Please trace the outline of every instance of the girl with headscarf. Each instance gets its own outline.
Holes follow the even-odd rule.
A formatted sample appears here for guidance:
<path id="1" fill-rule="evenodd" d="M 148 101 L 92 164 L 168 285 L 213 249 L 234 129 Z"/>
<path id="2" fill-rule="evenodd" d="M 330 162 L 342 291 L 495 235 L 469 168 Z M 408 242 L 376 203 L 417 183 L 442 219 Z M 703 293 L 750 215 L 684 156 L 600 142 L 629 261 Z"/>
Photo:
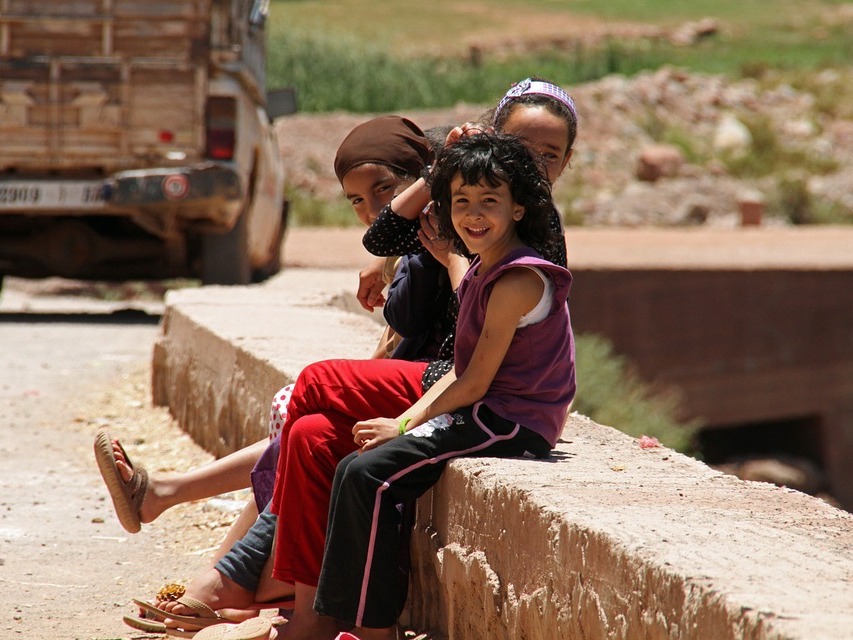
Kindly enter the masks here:
<path id="1" fill-rule="evenodd" d="M 120 444 L 102 433 L 96 443 L 96 454 L 109 487 L 117 487 L 113 500 L 123 525 L 131 532 L 139 531 L 140 520 L 151 521 L 166 509 L 183 501 L 194 500 L 245 487 L 249 468 L 257 461 L 252 476 L 256 502 L 261 515 L 248 534 L 211 569 L 191 583 L 183 600 L 193 606 L 159 604 L 167 609 L 139 601 L 141 607 L 162 618 L 170 614 L 178 617 L 186 627 L 203 626 L 219 620 L 196 603 L 238 608 L 254 604 L 258 600 L 280 600 L 293 589 L 277 590 L 282 584 L 273 584 L 269 591 L 257 593 L 261 570 L 268 556 L 275 519 L 265 508 L 271 497 L 274 473 L 279 455 L 280 438 L 268 445 L 265 440 L 204 467 L 167 481 L 187 489 L 174 494 L 168 504 L 161 503 L 143 516 L 143 499 L 157 497 L 159 478 L 153 478 L 133 496 L 126 494 L 132 479 L 145 475 L 144 469 L 132 466 Z M 414 182 L 433 157 L 428 140 L 414 122 L 398 116 L 380 116 L 358 126 L 341 142 L 334 164 L 336 175 L 357 216 L 365 225 L 373 222 L 380 209 L 399 191 Z M 413 364 L 409 396 L 421 394 L 420 378 L 427 362 L 436 356 L 443 341 L 440 331 L 450 332 L 454 322 L 430 321 L 428 315 L 443 316 L 433 305 L 441 274 L 434 266 L 404 255 L 388 296 L 386 314 L 392 327 L 403 325 L 403 350 L 395 357 L 421 361 Z M 286 418 L 292 385 L 276 393 L 270 417 L 271 434 L 280 429 Z M 319 431 L 310 433 L 302 430 L 300 444 L 305 445 L 308 434 L 313 444 L 332 446 L 336 439 Z M 384 366 L 374 373 L 374 360 L 365 360 L 365 367 L 372 373 L 358 373 L 359 377 L 385 379 Z M 129 624 L 150 629 L 152 623 L 128 616 L 124 619 Z M 343 438 L 349 451 L 355 446 L 347 430 Z M 412 314 L 418 314 L 416 321 L 405 326 Z M 228 539 L 233 540 L 244 530 L 233 532 Z M 206 614 L 203 620 L 194 616 L 201 611 Z M 193 620 L 180 619 L 185 614 Z"/>

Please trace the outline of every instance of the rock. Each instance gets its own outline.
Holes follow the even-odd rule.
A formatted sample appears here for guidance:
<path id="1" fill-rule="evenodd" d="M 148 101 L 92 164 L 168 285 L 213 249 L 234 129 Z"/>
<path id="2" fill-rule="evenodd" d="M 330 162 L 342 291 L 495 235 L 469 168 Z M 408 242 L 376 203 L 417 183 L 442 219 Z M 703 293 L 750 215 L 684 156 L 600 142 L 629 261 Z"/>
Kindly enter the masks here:
<path id="1" fill-rule="evenodd" d="M 661 178 L 677 176 L 684 162 L 684 156 L 680 149 L 672 145 L 658 144 L 644 148 L 637 161 L 635 175 L 640 181 L 654 182 Z"/>
<path id="2" fill-rule="evenodd" d="M 765 207 L 764 197 L 760 192 L 750 191 L 740 195 L 737 200 L 737 206 L 741 216 L 741 226 L 758 226 L 761 224 Z"/>
<path id="3" fill-rule="evenodd" d="M 707 17 L 697 21 L 691 21 L 683 24 L 669 34 L 669 39 L 671 43 L 681 46 L 687 46 L 692 45 L 701 39 L 716 35 L 719 31 L 719 22 L 713 18 Z"/>
<path id="4" fill-rule="evenodd" d="M 782 457 L 778 458 L 763 458 L 748 460 L 742 463 L 735 474 L 743 480 L 769 482 L 780 486 L 784 486 L 810 494 L 815 494 L 822 490 L 825 484 L 825 477 L 818 467 L 810 461 L 803 458 Z"/>
<path id="5" fill-rule="evenodd" d="M 703 200 L 687 200 L 682 207 L 676 212 L 676 218 L 683 226 L 700 226 L 706 223 L 710 214 L 712 208 L 709 203 Z"/>
<path id="6" fill-rule="evenodd" d="M 752 136 L 748 128 L 732 114 L 725 114 L 721 118 L 714 135 L 714 148 L 719 151 L 742 152 L 746 151 L 750 146 L 752 142 Z"/>

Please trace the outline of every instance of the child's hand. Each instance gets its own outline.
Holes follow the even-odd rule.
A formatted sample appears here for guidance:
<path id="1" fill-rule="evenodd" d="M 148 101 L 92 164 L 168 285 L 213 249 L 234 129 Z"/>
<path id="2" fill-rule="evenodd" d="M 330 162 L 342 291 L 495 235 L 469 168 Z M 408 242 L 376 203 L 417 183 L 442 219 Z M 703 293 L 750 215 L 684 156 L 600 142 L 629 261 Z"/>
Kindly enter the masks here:
<path id="1" fill-rule="evenodd" d="M 418 237 L 425 248 L 446 268 L 448 265 L 452 244 L 450 240 L 442 238 L 439 234 L 439 228 L 437 218 L 431 213 L 420 215 L 420 220 L 421 228 L 418 232 Z"/>
<path id="2" fill-rule="evenodd" d="M 356 296 L 358 301 L 365 310 L 373 312 L 376 307 L 380 307 L 384 305 L 385 299 L 382 293 L 385 287 L 385 283 L 382 277 L 385 260 L 384 258 L 379 258 L 373 261 L 366 267 L 359 272 L 359 284 Z"/>
<path id="3" fill-rule="evenodd" d="M 477 123 L 471 122 L 467 122 L 462 125 L 453 128 L 448 134 L 445 141 L 445 147 L 450 146 L 465 137 L 482 133 L 493 133 L 493 129 Z"/>
<path id="4" fill-rule="evenodd" d="M 364 452 L 374 448 L 398 436 L 399 434 L 399 421 L 392 418 L 375 418 L 370 420 L 358 422 L 353 428 L 354 441 L 360 448 L 360 452 Z"/>

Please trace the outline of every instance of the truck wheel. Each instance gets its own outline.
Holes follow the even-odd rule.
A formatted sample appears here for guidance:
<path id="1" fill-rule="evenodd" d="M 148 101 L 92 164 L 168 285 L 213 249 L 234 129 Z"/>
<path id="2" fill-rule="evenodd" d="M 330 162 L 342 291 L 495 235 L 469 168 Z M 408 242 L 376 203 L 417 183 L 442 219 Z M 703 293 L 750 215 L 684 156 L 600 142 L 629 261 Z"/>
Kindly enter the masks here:
<path id="1" fill-rule="evenodd" d="M 247 218 L 244 211 L 240 216 L 232 229 L 224 234 L 206 234 L 202 239 L 202 271 L 201 278 L 203 284 L 239 285 L 251 283 L 251 267 L 248 249 Z"/>
<path id="2" fill-rule="evenodd" d="M 276 239 L 274 243 L 274 249 L 267 263 L 253 272 L 253 281 L 260 282 L 273 276 L 280 271 L 282 263 L 283 242 L 287 227 L 289 214 L 289 200 L 284 200 L 282 204 L 282 208 L 280 224 L 276 235 Z"/>

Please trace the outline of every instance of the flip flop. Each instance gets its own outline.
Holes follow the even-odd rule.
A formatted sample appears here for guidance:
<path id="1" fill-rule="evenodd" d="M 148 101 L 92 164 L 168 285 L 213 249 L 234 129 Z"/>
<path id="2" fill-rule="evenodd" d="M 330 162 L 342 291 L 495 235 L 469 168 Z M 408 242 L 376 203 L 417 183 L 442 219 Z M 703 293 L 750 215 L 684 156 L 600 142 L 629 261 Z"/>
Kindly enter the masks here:
<path id="1" fill-rule="evenodd" d="M 183 638 L 193 638 L 198 630 L 187 631 L 177 628 L 168 627 L 162 622 L 152 619 L 129 615 L 125 615 L 123 618 L 124 623 L 133 628 L 148 633 L 164 634 L 172 637 Z"/>
<path id="2" fill-rule="evenodd" d="M 148 475 L 144 468 L 134 466 L 120 443 L 118 445 L 127 463 L 134 470 L 128 482 L 124 482 L 116 463 L 112 442 L 106 431 L 101 430 L 97 433 L 94 443 L 94 453 L 102 477 L 111 496 L 116 514 L 122 527 L 131 534 L 141 531 L 140 511 L 148 484 Z"/>
<path id="3" fill-rule="evenodd" d="M 270 620 L 264 617 L 255 617 L 235 625 L 233 624 L 219 624 L 208 627 L 198 632 L 195 636 L 195 640 L 264 640 L 269 637 L 270 631 L 272 626 Z"/>
<path id="4" fill-rule="evenodd" d="M 205 603 L 189 596 L 184 596 L 175 600 L 193 611 L 197 615 L 180 615 L 165 610 L 143 600 L 134 599 L 131 601 L 143 610 L 161 620 L 169 619 L 175 622 L 179 627 L 185 624 L 200 628 L 204 628 L 222 623 L 237 624 L 221 616 Z M 171 627 L 166 626 L 167 634 Z"/>
<path id="5" fill-rule="evenodd" d="M 167 629 L 164 623 L 156 620 L 129 615 L 124 615 L 122 619 L 125 624 L 135 629 L 151 633 L 165 634 Z"/>

